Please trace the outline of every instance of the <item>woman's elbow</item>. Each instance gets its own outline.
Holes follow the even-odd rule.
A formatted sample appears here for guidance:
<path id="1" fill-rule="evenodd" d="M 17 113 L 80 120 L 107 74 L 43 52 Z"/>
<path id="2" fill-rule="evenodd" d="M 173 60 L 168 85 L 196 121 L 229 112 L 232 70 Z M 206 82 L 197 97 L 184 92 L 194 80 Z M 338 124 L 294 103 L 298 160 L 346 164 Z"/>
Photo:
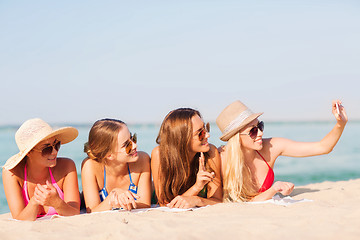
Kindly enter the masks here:
<path id="1" fill-rule="evenodd" d="M 317 149 L 317 154 L 314 155 L 324 155 L 328 154 L 333 151 L 334 146 L 324 145 L 326 144 L 320 144 Z"/>
<path id="2" fill-rule="evenodd" d="M 328 154 L 332 152 L 334 148 L 334 146 L 332 147 L 327 146 L 329 147 L 324 147 L 322 151 L 321 155 L 325 155 Z"/>

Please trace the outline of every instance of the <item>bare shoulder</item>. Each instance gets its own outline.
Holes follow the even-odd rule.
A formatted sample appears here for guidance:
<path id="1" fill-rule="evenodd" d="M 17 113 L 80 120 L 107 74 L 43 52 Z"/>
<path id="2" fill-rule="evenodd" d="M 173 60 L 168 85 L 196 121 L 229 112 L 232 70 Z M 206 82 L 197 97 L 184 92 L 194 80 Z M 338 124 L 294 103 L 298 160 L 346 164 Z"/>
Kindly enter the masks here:
<path id="1" fill-rule="evenodd" d="M 160 160 L 160 148 L 161 147 L 157 146 L 152 150 L 151 157 L 151 165 L 155 165 L 154 164 L 158 165 Z"/>
<path id="2" fill-rule="evenodd" d="M 51 171 L 55 179 L 58 181 L 62 179 L 65 179 L 70 173 L 75 172 L 76 174 L 76 166 L 73 160 L 69 158 L 65 158 L 59 157 L 61 158 L 57 158 L 57 161 L 55 166 L 51 168 Z"/>
<path id="3" fill-rule="evenodd" d="M 263 139 L 263 148 L 259 151 L 262 157 L 266 159 L 272 167 L 273 167 L 276 160 L 282 150 L 283 147 L 287 140 L 288 139 L 283 138 L 280 138 L 276 137 L 277 138 L 267 138 Z"/>
<path id="4" fill-rule="evenodd" d="M 290 141 L 289 139 L 280 137 L 272 137 L 274 138 L 269 138 L 263 139 L 263 142 L 271 145 L 271 147 L 273 147 L 280 143 L 282 143 Z"/>
<path id="5" fill-rule="evenodd" d="M 271 138 L 263 139 L 263 144 L 265 149 L 269 151 L 276 152 L 282 151 L 280 150 L 283 149 L 284 145 L 292 141 L 290 140 L 285 138 L 277 137 L 273 137 L 275 138 Z"/>
<path id="6" fill-rule="evenodd" d="M 226 148 L 226 146 L 224 145 L 222 145 L 217 148 L 217 149 L 221 157 L 224 155 Z"/>
<path id="7" fill-rule="evenodd" d="M 159 156 L 160 152 L 160 148 L 161 147 L 157 146 L 152 150 L 151 156 L 153 157 L 154 155 Z"/>
<path id="8" fill-rule="evenodd" d="M 81 172 L 85 171 L 88 172 L 88 171 L 95 172 L 99 169 L 103 169 L 103 165 L 99 162 L 95 160 L 88 158 L 87 158 L 83 160 L 81 167 Z"/>
<path id="9" fill-rule="evenodd" d="M 52 168 L 54 176 L 56 177 L 56 176 L 61 179 L 62 178 L 71 172 L 76 172 L 76 166 L 73 160 L 69 158 L 57 158 L 57 162 L 55 167 Z"/>
<path id="10" fill-rule="evenodd" d="M 142 151 L 138 151 L 138 160 L 136 162 L 130 163 L 132 170 L 132 171 L 136 171 L 136 170 L 140 172 L 149 171 L 150 167 L 150 157 L 147 153 Z"/>
<path id="11" fill-rule="evenodd" d="M 213 144 L 209 144 L 210 148 L 210 150 L 208 152 L 210 158 L 217 158 L 215 157 L 219 156 L 219 152 L 217 148 Z"/>
<path id="12" fill-rule="evenodd" d="M 209 160 L 210 165 L 213 165 L 213 167 L 217 167 L 220 166 L 221 161 L 220 156 L 218 150 L 214 145 L 210 144 L 210 149 L 208 153 L 209 154 L 209 158 L 210 162 Z"/>
<path id="13" fill-rule="evenodd" d="M 75 164 L 73 160 L 69 158 L 57 158 L 57 161 L 56 168 L 66 169 L 70 170 L 74 170 L 75 169 L 76 171 L 76 167 Z"/>
<path id="14" fill-rule="evenodd" d="M 9 178 L 16 178 L 17 180 L 24 179 L 24 173 L 25 161 L 21 161 L 19 164 L 12 169 L 10 170 L 3 168 L 2 170 L 2 174 L 4 180 L 4 177 Z"/>
<path id="15" fill-rule="evenodd" d="M 144 161 L 148 162 L 150 160 L 150 156 L 145 152 L 141 151 L 138 151 L 139 158 L 138 161 L 142 161 L 140 162 Z"/>
<path id="16" fill-rule="evenodd" d="M 25 174 L 21 174 L 21 172 L 16 169 L 12 169 L 10 170 L 4 168 L 3 167 L 2 172 L 3 183 L 5 183 L 9 181 L 9 179 L 17 179 L 17 180 L 21 178 L 23 179 L 23 175 Z"/>

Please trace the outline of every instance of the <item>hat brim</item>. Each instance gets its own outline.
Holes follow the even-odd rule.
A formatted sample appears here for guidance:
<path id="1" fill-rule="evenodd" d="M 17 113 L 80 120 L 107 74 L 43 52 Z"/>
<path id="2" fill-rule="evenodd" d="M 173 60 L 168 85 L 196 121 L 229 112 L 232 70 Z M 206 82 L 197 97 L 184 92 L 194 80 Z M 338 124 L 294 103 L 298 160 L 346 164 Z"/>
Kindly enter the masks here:
<path id="1" fill-rule="evenodd" d="M 261 113 L 255 113 L 251 115 L 247 118 L 238 126 L 232 129 L 226 133 L 221 136 L 220 139 L 220 140 L 225 141 L 227 141 L 239 131 L 252 121 L 257 118 L 263 114 L 263 112 Z"/>
<path id="2" fill-rule="evenodd" d="M 78 135 L 78 131 L 76 128 L 70 127 L 65 127 L 52 131 L 52 132 L 36 141 L 35 141 L 24 150 L 10 157 L 2 167 L 8 170 L 10 170 L 17 166 L 32 149 L 40 142 L 45 140 L 56 136 L 56 138 L 62 143 L 60 144 L 65 144 L 70 142 L 74 140 Z"/>

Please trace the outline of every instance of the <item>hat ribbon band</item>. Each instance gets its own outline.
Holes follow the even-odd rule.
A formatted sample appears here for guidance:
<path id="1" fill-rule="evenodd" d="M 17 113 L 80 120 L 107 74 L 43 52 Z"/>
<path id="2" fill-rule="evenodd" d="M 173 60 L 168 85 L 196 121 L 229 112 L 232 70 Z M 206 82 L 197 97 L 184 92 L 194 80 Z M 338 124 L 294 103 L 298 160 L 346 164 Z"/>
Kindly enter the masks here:
<path id="1" fill-rule="evenodd" d="M 255 114 L 249 109 L 247 109 L 240 114 L 232 121 L 231 121 L 229 125 L 225 128 L 224 133 L 225 134 L 229 132 L 233 129 L 241 124 L 242 122 L 253 114 Z"/>

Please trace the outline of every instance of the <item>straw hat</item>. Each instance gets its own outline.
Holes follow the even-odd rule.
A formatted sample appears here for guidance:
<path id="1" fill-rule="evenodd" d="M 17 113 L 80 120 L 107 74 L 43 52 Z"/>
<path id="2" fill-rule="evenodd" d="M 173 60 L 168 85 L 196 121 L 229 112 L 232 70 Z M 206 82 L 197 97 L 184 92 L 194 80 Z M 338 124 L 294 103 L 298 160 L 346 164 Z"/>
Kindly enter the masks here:
<path id="1" fill-rule="evenodd" d="M 48 124 L 44 121 L 38 118 L 28 120 L 22 124 L 15 134 L 15 140 L 20 151 L 19 153 L 9 158 L 3 167 L 8 170 L 12 169 L 21 162 L 26 155 L 40 142 L 55 136 L 62 143 L 60 144 L 65 144 L 74 140 L 78 135 L 78 129 L 71 127 L 66 127 L 55 130 Z"/>
<path id="2" fill-rule="evenodd" d="M 240 130 L 244 127 L 249 123 L 264 113 L 254 113 L 245 105 L 239 101 L 235 101 L 226 107 L 219 115 L 216 120 L 216 123 L 222 133 L 220 140 L 227 141 Z"/>

